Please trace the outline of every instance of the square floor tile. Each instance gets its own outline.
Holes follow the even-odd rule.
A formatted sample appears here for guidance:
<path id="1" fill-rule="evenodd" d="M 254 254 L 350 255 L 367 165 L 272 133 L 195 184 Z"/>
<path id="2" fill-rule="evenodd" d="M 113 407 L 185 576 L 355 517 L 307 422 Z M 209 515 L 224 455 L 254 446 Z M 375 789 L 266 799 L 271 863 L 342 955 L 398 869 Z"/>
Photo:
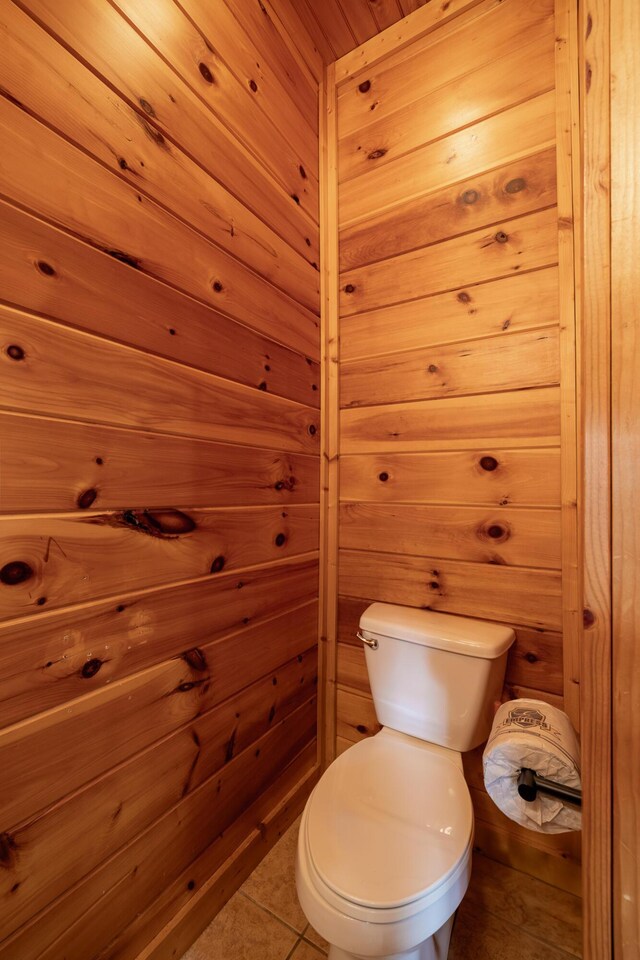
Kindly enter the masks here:
<path id="1" fill-rule="evenodd" d="M 254 871 L 242 887 L 242 892 L 289 924 L 301 934 L 308 922 L 298 902 L 295 884 L 295 862 L 299 823 L 298 819 L 288 830 Z"/>
<path id="2" fill-rule="evenodd" d="M 296 942 L 296 934 L 287 926 L 238 892 L 225 906 L 185 954 L 182 960 L 285 960 Z"/>
<path id="3" fill-rule="evenodd" d="M 326 955 L 305 941 L 300 939 L 290 959 L 291 960 L 325 960 Z"/>
<path id="4" fill-rule="evenodd" d="M 329 944 L 309 923 L 303 933 L 305 939 L 322 950 L 325 954 L 328 953 L 329 948 Z"/>

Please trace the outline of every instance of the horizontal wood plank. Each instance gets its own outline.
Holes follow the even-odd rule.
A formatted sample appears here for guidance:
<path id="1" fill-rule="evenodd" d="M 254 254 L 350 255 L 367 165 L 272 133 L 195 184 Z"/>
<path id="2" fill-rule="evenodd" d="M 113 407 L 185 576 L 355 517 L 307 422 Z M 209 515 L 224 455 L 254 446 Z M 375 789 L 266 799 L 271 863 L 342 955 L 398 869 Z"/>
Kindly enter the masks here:
<path id="1" fill-rule="evenodd" d="M 581 921 L 582 904 L 579 897 L 563 891 L 531 876 L 503 865 L 499 868 L 490 858 L 475 854 L 473 861 L 472 881 L 465 895 L 465 903 L 480 911 L 489 913 L 509 923 L 516 943 L 519 947 L 520 932 L 537 937 L 562 952 L 557 957 L 567 960 L 566 953 L 577 958 L 582 958 Z"/>
<path id="2" fill-rule="evenodd" d="M 5 960 L 19 956 L 24 960 L 59 960 L 61 954 L 71 960 L 86 960 L 87 955 L 95 955 L 110 943 L 115 933 L 113 918 L 118 917 L 118 927 L 123 928 L 153 901 L 170 882 L 178 876 L 233 823 L 239 812 L 248 806 L 277 779 L 278 774 L 315 735 L 315 701 L 310 701 L 288 716 L 259 740 L 168 810 L 145 831 L 34 918 L 0 946 L 0 956 Z"/>
<path id="3" fill-rule="evenodd" d="M 311 791 L 317 782 L 320 772 L 316 764 L 317 744 L 315 739 L 310 742 L 251 806 L 245 809 L 223 836 L 208 847 L 141 913 L 109 945 L 99 960 L 126 960 L 133 956 L 140 956 L 140 960 L 172 960 L 191 945 L 209 924 L 211 919 L 242 884 L 301 813 Z"/>
<path id="4" fill-rule="evenodd" d="M 520 0 L 486 0 L 467 12 L 389 56 L 340 85 L 338 97 L 339 133 L 342 137 L 387 117 L 442 87 L 455 87 L 468 74 L 517 50 L 521 51 L 546 24 L 553 18 L 553 0 L 544 0 L 523 8 Z M 370 85 L 364 91 L 359 87 L 368 80 Z M 430 70 L 423 69 L 426 61 Z"/>
<path id="5" fill-rule="evenodd" d="M 317 222 L 318 215 L 318 142 L 313 138 L 304 136 L 305 129 L 297 112 L 288 103 L 285 111 L 279 108 L 279 99 L 274 90 L 272 115 L 264 112 L 257 101 L 251 82 L 257 88 L 264 78 L 252 75 L 242 83 L 231 68 L 233 53 L 224 36 L 230 31 L 236 35 L 243 33 L 225 4 L 219 1 L 214 10 L 196 0 L 185 0 L 185 8 L 179 7 L 170 0 L 157 0 L 153 9 L 129 0 L 117 0 L 116 5 L 126 18 L 172 66 L 174 70 L 211 110 L 213 114 L 280 184 L 289 195 L 297 192 L 305 208 Z M 250 48 L 250 41 L 245 37 L 244 42 Z"/>
<path id="6" fill-rule="evenodd" d="M 285 512 L 277 505 L 268 507 L 211 509 L 194 511 L 131 509 L 116 513 L 78 513 L 61 517 L 47 515 L 35 518 L 0 518 L 0 618 L 9 619 L 109 595 L 121 589 L 125 570 L 128 589 L 136 590 L 162 583 L 170 583 L 310 552 L 317 548 L 319 527 L 318 506 L 289 506 Z M 3 571 L 9 570 L 16 564 L 24 573 L 22 579 L 7 586 Z"/>
<path id="7" fill-rule="evenodd" d="M 80 328 L 257 388 L 264 384 L 266 391 L 315 406 L 319 403 L 319 364 L 236 322 L 208 306 L 139 271 L 134 271 L 117 259 L 0 200 L 0 281 L 3 299 L 27 310 L 38 312 Z M 215 349 L 211 349 L 212 330 L 215 330 Z"/>
<path id="8" fill-rule="evenodd" d="M 240 88 L 244 89 L 263 116 L 268 118 L 278 137 L 266 142 L 266 155 L 261 155 L 266 163 L 274 163 L 273 153 L 279 153 L 282 136 L 288 149 L 284 157 L 295 151 L 303 163 L 305 172 L 311 180 L 317 198 L 319 169 L 318 154 L 318 86 L 307 80 L 274 26 L 269 14 L 258 6 L 243 4 L 235 0 L 219 0 L 213 4 L 200 0 L 186 0 L 181 6 L 196 28 L 215 50 L 214 61 L 218 60 L 218 70 L 212 69 L 214 84 L 207 84 L 206 93 L 213 94 L 213 87 L 218 84 L 222 64 L 235 77 Z M 237 106 L 229 111 L 229 126 L 237 125 L 242 139 L 256 138 L 256 130 L 252 121 L 254 111 L 247 110 L 247 117 L 237 116 L 241 112 L 239 96 Z M 191 86 L 195 78 L 189 59 L 185 57 L 185 66 L 191 69 Z M 299 169 L 290 171 L 291 176 L 298 175 L 305 181 Z M 240 129 L 240 123 L 249 128 L 244 135 Z M 126 0 L 126 10 L 132 10 L 130 2 Z M 210 58 L 212 51 L 205 47 Z"/>
<path id="9" fill-rule="evenodd" d="M 510 337 L 495 337 L 392 354 L 341 364 L 340 399 L 342 407 L 366 406 L 415 400 L 467 395 L 553 385 L 560 382 L 559 328 L 550 327 L 530 332 L 513 333 Z"/>
<path id="10" fill-rule="evenodd" d="M 0 820 L 6 827 L 26 820 L 115 767 L 198 718 L 289 661 L 313 647 L 317 620 L 317 600 L 237 630 L 154 666 L 107 685 L 5 729 L 0 734 L 0 756 L 4 769 L 12 772 L 0 801 Z M 276 690 L 264 699 L 271 707 Z M 85 749 L 89 738 L 93 746 L 91 752 Z M 30 764 L 23 763 L 28 752 Z"/>
<path id="11" fill-rule="evenodd" d="M 311 228 L 305 236 L 288 234 L 285 240 L 189 156 L 189 143 L 185 149 L 161 141 L 157 133 L 104 83 L 17 6 L 11 6 L 3 14 L 3 47 L 0 53 L 0 76 L 6 93 L 118 174 L 139 191 L 152 197 L 228 252 L 310 308 L 317 308 L 318 275 L 310 264 L 318 259 L 318 232 Z"/>
<path id="12" fill-rule="evenodd" d="M 477 789 L 472 786 L 470 791 L 476 817 L 486 823 L 513 836 L 516 840 L 538 849 L 546 851 L 551 855 L 563 859 L 573 859 L 578 863 L 580 858 L 580 833 L 573 833 L 547 834 L 527 829 L 505 816 L 493 802 L 484 789 Z"/>
<path id="13" fill-rule="evenodd" d="M 340 307 L 343 315 L 380 308 L 386 304 L 396 303 L 485 281 L 554 265 L 558 259 L 558 216 L 555 208 L 507 221 L 383 261 L 343 273 L 340 278 Z"/>
<path id="14" fill-rule="evenodd" d="M 516 635 L 515 641 L 509 652 L 506 680 L 509 695 L 516 696 L 512 691 L 529 690 L 535 699 L 556 698 L 562 694 L 563 684 L 563 662 L 562 637 L 556 632 L 537 628 L 533 629 L 510 623 Z M 360 618 L 367 606 L 376 601 L 369 599 L 355 599 L 341 595 L 338 600 L 338 668 L 347 671 L 341 680 L 346 685 L 368 693 L 369 687 L 361 642 L 356 636 Z"/>
<path id="15" fill-rule="evenodd" d="M 203 372 L 74 330 L 11 308 L 0 306 L 0 335 L 7 346 L 2 355 L 3 372 L 0 402 L 4 407 L 30 413 L 41 413 L 135 428 L 305 452 L 318 448 L 317 410 Z"/>
<path id="16" fill-rule="evenodd" d="M 318 502 L 319 466 L 316 457 L 267 450 L 246 446 L 161 435 L 143 431 L 130 431 L 93 424 L 34 417 L 0 412 L 0 431 L 4 439 L 0 508 L 3 512 L 70 511 L 87 504 L 102 510 L 149 509 L 171 505 L 175 508 L 277 503 L 284 506 L 294 502 Z"/>
<path id="17" fill-rule="evenodd" d="M 449 450 L 481 446 L 555 446 L 559 444 L 560 418 L 558 387 L 545 388 L 481 395 L 473 397 L 449 398 L 343 410 L 341 416 L 342 453 L 379 453 L 383 451 L 412 451 Z"/>
<path id="18" fill-rule="evenodd" d="M 291 191 L 284 189 L 189 88 L 135 29 L 120 14 L 115 6 L 96 0 L 71 0 L 62 6 L 53 0 L 28 0 L 22 6 L 46 26 L 65 47 L 71 49 L 124 98 L 161 147 L 165 138 L 184 147 L 207 172 L 290 243 L 296 236 L 303 242 L 313 218 L 317 218 L 317 208 L 308 212 L 291 198 L 294 191 L 305 205 L 304 181 L 299 172 Z"/>
<path id="19" fill-rule="evenodd" d="M 307 711 L 297 717 L 302 725 L 312 723 L 315 710 L 314 694 L 317 677 L 317 654 L 315 650 L 291 661 L 215 709 L 201 714 L 193 721 L 144 752 L 135 756 L 68 798 L 20 825 L 10 824 L 9 831 L 18 853 L 12 867 L 4 871 L 0 883 L 0 902 L 12 907 L 9 934 L 79 881 L 117 849 L 131 841 L 184 797 L 191 793 L 295 710 L 307 703 Z M 90 849 L 68 842 L 66 832 L 69 822 L 93 837 Z M 42 862 L 42 850 L 47 850 L 46 862 Z"/>
<path id="20" fill-rule="evenodd" d="M 560 514 L 558 510 L 504 509 L 485 509 L 476 507 L 348 502 L 340 506 L 340 547 L 364 551 L 382 549 L 386 552 L 405 555 L 439 557 L 456 560 L 555 569 L 560 569 Z"/>
<path id="21" fill-rule="evenodd" d="M 240 0 L 225 0 L 225 6 L 231 11 L 233 28 L 228 34 L 229 51 L 228 58 L 237 71 L 241 69 L 247 83 L 258 68 L 262 78 L 258 91 L 253 91 L 265 110 L 270 110 L 275 96 L 270 96 L 270 84 L 279 85 L 278 97 L 285 97 L 304 118 L 311 130 L 317 137 L 318 123 L 318 84 L 305 67 L 302 46 L 309 50 L 310 40 L 301 29 L 296 32 L 296 38 L 300 46 L 300 50 L 293 49 L 286 30 L 272 6 L 266 2 L 261 5 L 247 4 Z M 246 37 L 238 33 L 237 24 L 241 25 Z M 244 37 L 249 38 L 253 45 L 247 44 Z M 322 73 L 317 79 L 322 79 Z"/>
<path id="22" fill-rule="evenodd" d="M 385 453 L 342 457 L 340 465 L 341 479 L 341 497 L 343 501 L 368 501 L 389 504 L 406 502 L 423 503 L 450 503 L 501 506 L 547 506 L 556 507 L 560 505 L 560 454 L 557 448 L 526 450 L 491 448 L 458 452 L 401 454 Z"/>
<path id="23" fill-rule="evenodd" d="M 336 63 L 336 84 L 340 85 L 353 75 L 372 66 L 387 57 L 410 46 L 424 37 L 478 4 L 479 0 L 452 0 L 447 7 L 429 5 L 421 6 L 421 0 L 401 0 L 403 13 L 416 12 L 405 8 L 419 6 L 420 12 L 397 22 L 393 27 L 378 34 L 341 57 Z"/>
<path id="24" fill-rule="evenodd" d="M 458 182 L 550 146 L 555 142 L 555 95 L 550 91 L 463 129 L 452 132 L 431 144 L 427 144 L 382 166 L 371 164 L 372 169 L 349 181 L 349 187 L 339 192 L 339 220 L 341 228 L 352 222 L 371 217 L 377 212 Z"/>
<path id="25" fill-rule="evenodd" d="M 132 593 L 124 591 L 112 598 L 0 624 L 0 637 L 11 637 L 11 644 L 2 641 L 0 659 L 0 721 L 6 725 L 53 707 L 159 662 L 182 654 L 257 619 L 276 616 L 286 608 L 317 598 L 317 559 L 310 559 L 282 561 L 238 572 L 214 574 L 207 577 Z"/>
<path id="26" fill-rule="evenodd" d="M 336 699 L 337 709 L 337 734 L 344 739 L 356 742 L 378 732 L 381 728 L 376 716 L 373 702 L 370 697 L 362 696 L 351 690 L 338 687 Z"/>
<path id="27" fill-rule="evenodd" d="M 318 321 L 315 313 L 289 297 L 141 194 L 134 187 L 99 164 L 9 101 L 0 97 L 0 134 L 7 143 L 0 179 L 0 193 L 22 206 L 129 264 L 131 269 L 139 270 L 164 280 L 268 336 L 296 349 L 318 357 Z"/>
<path id="28" fill-rule="evenodd" d="M 451 133 L 452 129 L 468 127 L 513 105 L 536 97 L 553 88 L 554 82 L 554 20 L 548 18 L 529 30 L 530 41 L 525 45 L 511 50 L 500 57 L 458 78 L 453 85 L 439 87 L 363 128 L 339 137 L 339 179 L 341 183 L 367 173 L 373 167 L 392 164 L 395 159 Z"/>
<path id="29" fill-rule="evenodd" d="M 346 362 L 396 351 L 417 349 L 429 344 L 439 344 L 493 336 L 504 337 L 527 329 L 558 324 L 558 279 L 556 267 L 549 267 L 527 274 L 495 280 L 344 317 L 341 321 L 341 359 Z"/>
<path id="30" fill-rule="evenodd" d="M 511 567 L 493 564 L 466 563 L 436 558 L 401 556 L 379 552 L 340 550 L 340 593 L 351 597 L 374 598 L 379 601 L 444 611 L 460 615 L 517 624 L 529 627 L 557 630 L 561 628 L 561 577 L 557 571 Z"/>
<path id="31" fill-rule="evenodd" d="M 294 6 L 289 0 L 263 0 L 266 8 L 279 26 L 279 30 L 288 40 L 290 48 L 311 77 L 319 84 L 323 80 L 325 64 L 331 62 L 331 58 L 327 59 L 316 43 L 316 37 L 305 28 L 305 8 L 298 4 Z"/>
<path id="32" fill-rule="evenodd" d="M 554 205 L 556 201 L 555 176 L 555 149 L 550 149 L 540 154 L 524 158 L 485 174 L 470 178 L 461 183 L 393 207 L 382 213 L 340 231 L 340 269 L 345 271 L 364 265 L 373 263 L 495 223 Z"/>
<path id="33" fill-rule="evenodd" d="M 580 862 L 574 856 L 567 858 L 558 857 L 545 850 L 541 850 L 497 827 L 476 818 L 474 833 L 474 849 L 490 858 L 541 880 L 554 887 L 580 896 L 581 886 L 581 871 Z"/>

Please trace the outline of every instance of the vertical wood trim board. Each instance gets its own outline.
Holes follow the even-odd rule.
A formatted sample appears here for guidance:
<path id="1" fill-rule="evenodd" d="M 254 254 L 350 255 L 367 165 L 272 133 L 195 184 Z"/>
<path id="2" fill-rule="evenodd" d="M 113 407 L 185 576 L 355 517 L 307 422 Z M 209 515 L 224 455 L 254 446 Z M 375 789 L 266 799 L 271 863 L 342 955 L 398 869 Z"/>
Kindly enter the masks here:
<path id="1" fill-rule="evenodd" d="M 575 235 L 579 234 L 581 225 L 579 196 L 574 200 L 577 176 L 580 166 L 579 141 L 579 114 L 577 60 L 577 10 L 573 0 L 556 0 L 556 77 L 557 171 L 561 377 L 561 432 L 562 536 L 564 708 L 578 732 L 580 728 L 580 681 L 581 595 L 578 538 L 578 436 L 576 382 L 576 284 Z"/>
<path id="2" fill-rule="evenodd" d="M 570 0 L 540 0 L 533 10 L 526 0 L 428 5 L 337 61 L 340 184 L 338 202 L 342 262 L 340 328 L 347 355 L 340 363 L 341 560 L 339 578 L 337 735 L 341 746 L 376 731 L 366 672 L 350 652 L 359 615 L 370 601 L 385 600 L 510 623 L 519 635 L 507 668 L 506 696 L 531 696 L 564 706 L 578 727 L 580 671 L 574 226 L 580 215 L 574 200 L 578 154 L 575 3 Z M 493 815 L 478 785 L 476 815 L 492 850 L 525 870 L 576 890 L 580 884 L 579 838 L 546 838 L 543 845 Z M 553 556 L 542 557 L 518 505 L 554 511 L 558 523 L 548 527 Z M 447 84 L 438 88 L 438 72 L 421 68 L 426 58 L 446 64 Z M 449 99 L 451 86 L 465 90 L 464 106 Z M 517 332 L 534 305 L 529 333 Z M 480 56 L 471 43 L 480 30 L 484 39 Z M 517 479 L 517 456 L 530 468 Z M 530 37 L 521 24 L 534 16 Z M 540 677 L 546 666 L 554 687 Z M 505 76 L 517 77 L 519 83 L 505 86 Z"/>
<path id="3" fill-rule="evenodd" d="M 613 503 L 613 538 L 612 561 L 613 585 L 613 801 L 614 845 L 613 850 L 614 954 L 617 960 L 640 957 L 640 775 L 637 759 L 640 754 L 640 625 L 640 510 L 638 504 L 638 465 L 640 461 L 640 433 L 638 415 L 640 407 L 640 312 L 638 307 L 640 194 L 637 177 L 640 166 L 640 126 L 637 105 L 640 94 L 640 59 L 637 52 L 640 33 L 640 11 L 637 4 L 613 0 L 611 7 L 611 126 L 612 138 L 611 193 L 611 260 Z"/>
<path id="4" fill-rule="evenodd" d="M 153 14 L 130 0 L 27 0 L 5 5 L 0 32 L 0 120 L 11 148 L 1 166 L 0 288 L 0 429 L 3 433 L 0 521 L 0 753 L 3 781 L 0 822 L 0 958 L 25 960 L 169 958 L 183 952 L 299 811 L 318 774 L 317 706 L 320 407 L 332 394 L 321 391 L 318 195 L 318 57 L 309 38 L 296 50 L 296 12 L 289 0 L 267 0 L 264 8 L 220 0 L 215 18 L 202 0 L 159 0 Z"/>
<path id="5" fill-rule="evenodd" d="M 580 337 L 582 393 L 582 444 L 583 624 L 582 643 L 581 736 L 583 792 L 583 881 L 584 915 L 583 947 L 585 960 L 608 960 L 612 955 L 612 744 L 611 518 L 611 363 L 610 82 L 610 6 L 607 0 L 593 0 L 580 6 L 580 46 L 579 51 L 583 164 L 582 300 Z"/>
<path id="6" fill-rule="evenodd" d="M 320 726 L 321 769 L 325 768 L 335 758 L 337 606 L 339 495 L 339 410 L 338 377 L 339 344 L 338 321 L 338 267 L 336 86 L 334 64 L 327 66 L 321 90 L 320 144 L 321 174 L 321 294 L 322 374 L 323 396 L 321 414 L 322 433 L 321 492 L 322 525 L 321 529 L 320 656 L 322 687 Z"/>

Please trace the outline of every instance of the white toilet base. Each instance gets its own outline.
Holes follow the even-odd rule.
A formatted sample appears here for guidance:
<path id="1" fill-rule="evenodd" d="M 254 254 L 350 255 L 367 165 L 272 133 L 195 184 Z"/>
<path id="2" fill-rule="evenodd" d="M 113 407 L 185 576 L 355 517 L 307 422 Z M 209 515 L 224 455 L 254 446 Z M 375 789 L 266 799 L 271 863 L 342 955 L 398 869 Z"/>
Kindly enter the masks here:
<path id="1" fill-rule="evenodd" d="M 399 954 L 387 955 L 375 958 L 375 960 L 447 960 L 454 919 L 453 915 L 433 935 L 411 950 Z M 348 953 L 336 946 L 330 945 L 328 960 L 366 960 L 354 954 Z"/>

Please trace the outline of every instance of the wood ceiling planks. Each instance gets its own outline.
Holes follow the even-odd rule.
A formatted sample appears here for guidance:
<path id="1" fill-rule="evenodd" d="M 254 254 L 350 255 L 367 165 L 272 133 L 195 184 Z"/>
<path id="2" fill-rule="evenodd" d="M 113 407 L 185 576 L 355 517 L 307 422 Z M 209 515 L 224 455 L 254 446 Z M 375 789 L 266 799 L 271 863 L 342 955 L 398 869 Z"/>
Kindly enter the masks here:
<path id="1" fill-rule="evenodd" d="M 428 0 L 323 0 L 322 4 L 311 0 L 299 0 L 296 10 L 326 63 L 332 62 L 425 4 Z"/>

